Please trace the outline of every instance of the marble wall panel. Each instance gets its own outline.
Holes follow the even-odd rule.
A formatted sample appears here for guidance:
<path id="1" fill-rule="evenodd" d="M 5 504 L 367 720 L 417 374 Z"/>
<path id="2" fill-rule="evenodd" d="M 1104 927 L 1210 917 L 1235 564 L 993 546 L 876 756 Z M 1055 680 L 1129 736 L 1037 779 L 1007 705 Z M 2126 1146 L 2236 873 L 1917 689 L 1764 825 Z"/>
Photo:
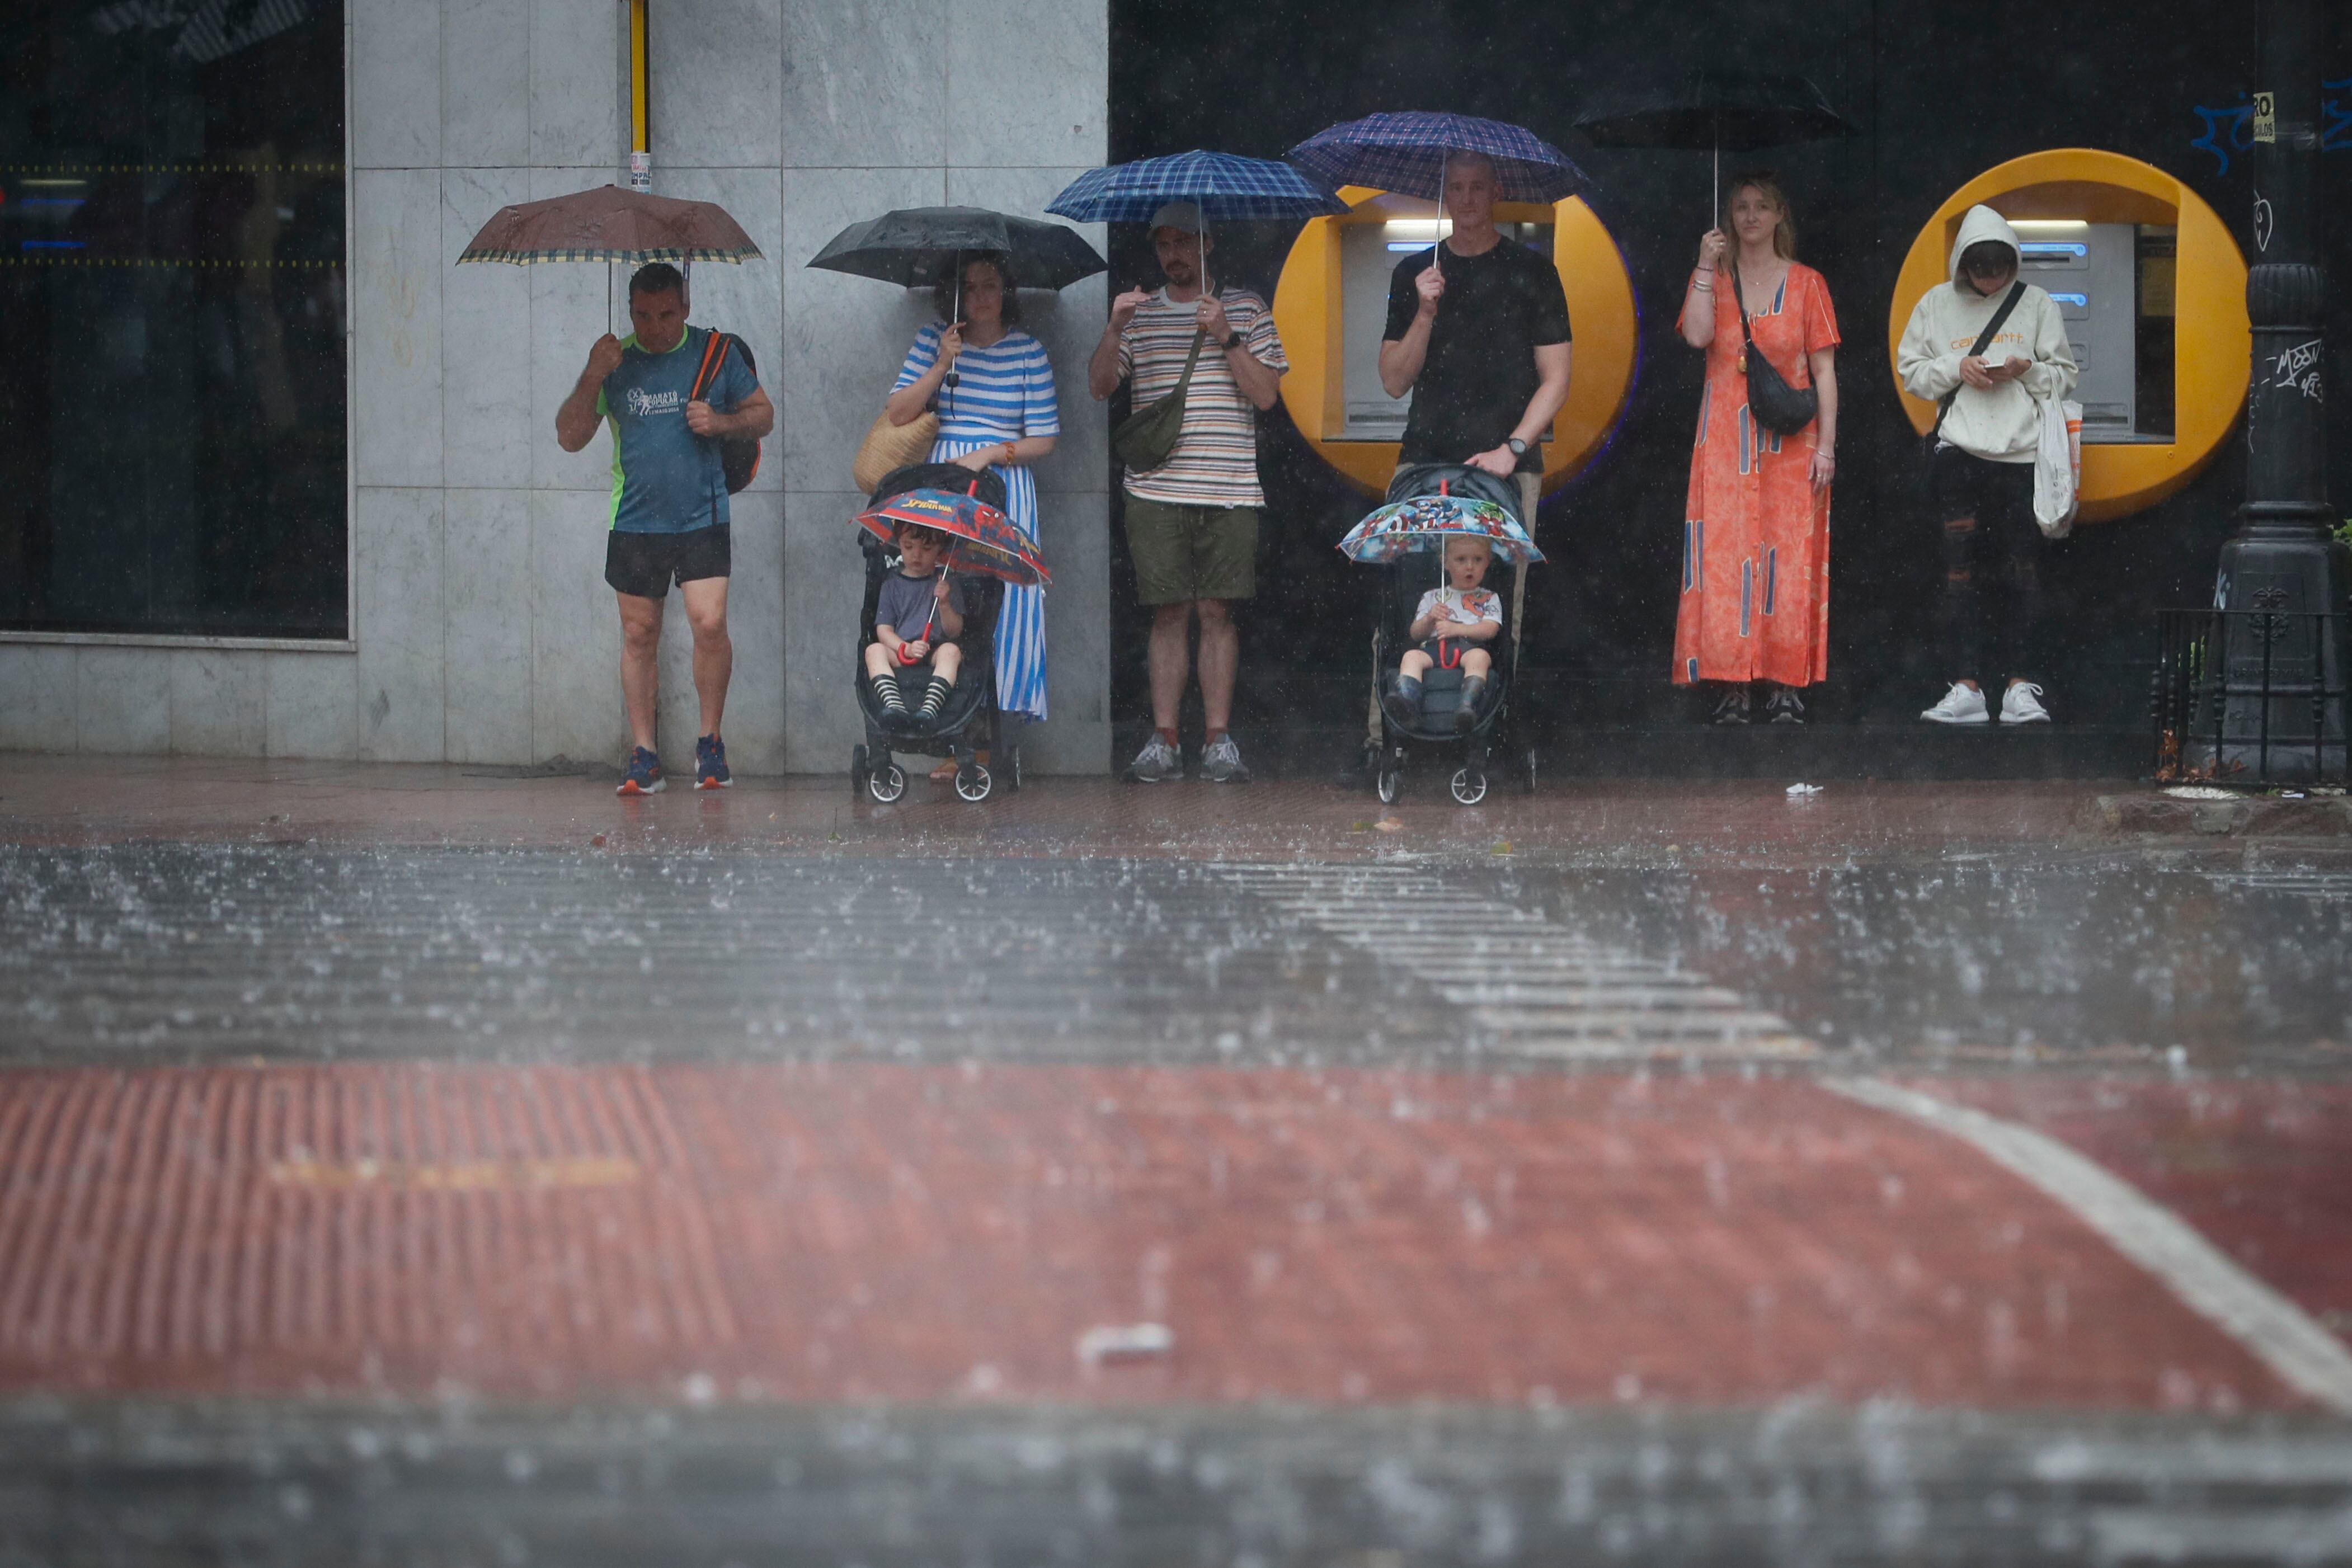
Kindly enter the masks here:
<path id="1" fill-rule="evenodd" d="M 530 122 L 529 162 L 537 167 L 593 166 L 604 171 L 602 183 L 622 179 L 629 143 L 625 76 L 626 5 L 613 0 L 530 0 L 528 94 Z"/>
<path id="2" fill-rule="evenodd" d="M 210 649 L 177 649 L 168 652 L 170 699 L 170 748 L 174 754 L 211 756 L 256 756 L 265 751 L 267 741 L 268 655 L 258 652 Z"/>
<path id="3" fill-rule="evenodd" d="M 438 163 L 449 168 L 518 166 L 530 162 L 530 8 L 523 0 L 441 0 L 440 45 L 441 131 Z M 407 0 L 418 11 L 430 11 L 431 5 Z"/>
<path id="4" fill-rule="evenodd" d="M 0 646 L 0 749 L 68 753 L 76 748 L 75 696 L 75 647 L 8 643 Z"/>
<path id="5" fill-rule="evenodd" d="M 731 768 L 740 775 L 772 775 L 784 771 L 785 729 L 783 497 L 779 492 L 746 492 L 732 498 L 732 574 L 730 589 L 730 626 L 736 658 L 724 723 Z"/>
<path id="6" fill-rule="evenodd" d="M 656 7 L 649 16 L 649 61 L 656 191 L 670 194 L 664 172 L 671 167 L 730 167 L 763 169 L 772 173 L 780 162 L 784 48 L 782 0 L 697 0 L 693 5 Z"/>
<path id="7" fill-rule="evenodd" d="M 915 334 L 933 313 L 929 295 L 866 278 L 806 268 L 803 264 L 847 224 L 900 207 L 936 204 L 943 198 L 940 170 L 786 170 L 783 182 L 783 476 L 786 491 L 845 489 L 856 449 L 873 421 Z"/>
<path id="8" fill-rule="evenodd" d="M 363 760 L 404 761 L 441 760 L 445 744 L 444 492 L 436 489 L 362 488 L 357 495 L 354 517 L 358 705 L 357 754 Z"/>
<path id="9" fill-rule="evenodd" d="M 436 170 L 357 170 L 352 176 L 354 208 L 352 272 L 353 344 L 352 386 L 357 448 L 353 457 L 356 481 L 361 486 L 428 486 L 442 483 L 441 306 L 443 277 L 449 262 L 442 254 L 441 177 Z"/>
<path id="10" fill-rule="evenodd" d="M 620 767 L 626 759 L 629 734 L 618 679 L 619 626 L 614 594 L 602 580 L 607 533 L 605 498 L 586 494 L 541 491 L 531 494 L 530 582 L 532 650 L 532 758 L 539 762 L 559 758 Z"/>
<path id="11" fill-rule="evenodd" d="M 782 9 L 782 160 L 786 168 L 939 167 L 948 161 L 948 116 L 942 111 L 949 10 L 947 0 L 880 0 L 875 4 L 844 5 L 835 0 L 787 0 Z"/>
<path id="12" fill-rule="evenodd" d="M 267 749 L 270 756 L 309 758 L 345 759 L 357 754 L 357 656 L 348 653 L 277 652 L 267 654 Z"/>
<path id="13" fill-rule="evenodd" d="M 351 38 L 349 104 L 353 169 L 429 169 L 441 163 L 442 89 L 438 67 L 441 60 L 441 6 L 422 0 L 352 0 L 348 14 Z"/>
<path id="14" fill-rule="evenodd" d="M 827 772 L 846 768 L 850 749 L 863 739 L 863 724 L 854 685 L 863 584 L 863 559 L 847 521 L 862 507 L 864 497 L 846 490 L 787 494 L 784 499 L 782 602 L 785 741 L 783 765 L 793 773 Z"/>
<path id="15" fill-rule="evenodd" d="M 533 430 L 531 384 L 531 269 L 495 263 L 451 267 L 443 278 L 441 302 L 443 472 L 450 486 L 499 487 L 526 486 L 530 476 L 530 449 L 535 438 L 552 443 L 551 428 Z M 453 259 L 499 208 L 529 200 L 528 172 L 511 168 L 445 170 L 442 178 L 442 254 Z"/>
<path id="16" fill-rule="evenodd" d="M 116 646 L 84 646 L 75 649 L 75 706 L 78 750 L 103 754 L 160 753 L 168 749 L 170 738 L 170 686 L 166 665 L 152 649 Z"/>
<path id="17" fill-rule="evenodd" d="M 521 488 L 454 489 L 444 491 L 445 522 L 444 648 L 445 652 L 445 758 L 451 762 L 521 763 L 532 760 L 532 654 L 531 513 L 530 492 Z"/>
<path id="18" fill-rule="evenodd" d="M 1108 138 L 1108 12 L 1105 0 L 959 0 L 949 9 L 945 91 L 941 106 L 947 123 L 947 163 L 961 167 L 1060 166 L 1098 161 Z"/>

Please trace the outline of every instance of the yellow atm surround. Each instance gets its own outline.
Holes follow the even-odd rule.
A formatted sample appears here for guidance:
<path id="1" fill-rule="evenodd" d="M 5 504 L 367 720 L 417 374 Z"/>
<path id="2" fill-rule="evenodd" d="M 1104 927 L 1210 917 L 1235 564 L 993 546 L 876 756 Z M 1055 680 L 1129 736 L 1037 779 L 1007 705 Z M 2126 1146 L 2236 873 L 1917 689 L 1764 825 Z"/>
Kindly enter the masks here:
<path id="1" fill-rule="evenodd" d="M 1338 438 L 1343 421 L 1341 370 L 1343 353 L 1376 353 L 1382 322 L 1342 323 L 1339 229 L 1345 225 L 1434 218 L 1435 204 L 1349 185 L 1339 193 L 1352 209 L 1345 215 L 1309 220 L 1295 242 L 1279 278 L 1272 308 L 1292 368 L 1281 382 L 1283 399 L 1296 426 L 1322 458 L 1369 496 L 1382 495 L 1398 461 L 1399 441 Z M 1553 248 L 1570 316 L 1574 349 L 1570 392 L 1545 448 L 1544 490 L 1549 492 L 1587 465 L 1602 449 L 1622 410 L 1633 379 L 1637 334 L 1633 292 L 1627 268 L 1614 239 L 1580 197 L 1551 204 L 1498 203 L 1497 222 L 1551 224 Z"/>
<path id="2" fill-rule="evenodd" d="M 2029 154 L 1989 170 L 1954 193 L 1919 232 L 1898 276 L 1887 328 L 1891 368 L 1912 308 L 1930 287 L 1949 284 L 1948 257 L 1961 218 L 1970 206 L 1983 203 L 2012 219 L 2063 219 L 2172 226 L 2176 231 L 2174 294 L 2175 425 L 2169 443 L 2084 444 L 2080 517 L 2084 522 L 2118 518 L 2148 507 L 2184 486 L 2211 460 L 2237 419 L 2250 384 L 2251 332 L 2245 300 L 2246 262 L 2226 226 L 2210 205 L 2181 182 L 2154 166 L 2114 152 L 2062 148 Z M 1933 424 L 1936 405 L 1904 393 L 1897 375 L 1897 390 L 1913 427 L 1924 435 Z"/>

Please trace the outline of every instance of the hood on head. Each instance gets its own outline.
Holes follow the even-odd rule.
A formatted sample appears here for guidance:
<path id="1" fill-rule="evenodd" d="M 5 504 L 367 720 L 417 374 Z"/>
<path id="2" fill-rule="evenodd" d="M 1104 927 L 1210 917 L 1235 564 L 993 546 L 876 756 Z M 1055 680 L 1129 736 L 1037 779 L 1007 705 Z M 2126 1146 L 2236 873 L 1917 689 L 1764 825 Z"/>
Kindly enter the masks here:
<path id="1" fill-rule="evenodd" d="M 1962 219 L 1948 256 L 1948 274 L 1955 287 L 1967 288 L 1960 273 L 1960 258 L 1969 247 L 1983 241 L 1997 241 L 2011 250 L 2013 266 L 2018 265 L 2020 256 L 2018 236 L 2009 222 L 1990 206 L 1979 204 L 1971 207 Z"/>

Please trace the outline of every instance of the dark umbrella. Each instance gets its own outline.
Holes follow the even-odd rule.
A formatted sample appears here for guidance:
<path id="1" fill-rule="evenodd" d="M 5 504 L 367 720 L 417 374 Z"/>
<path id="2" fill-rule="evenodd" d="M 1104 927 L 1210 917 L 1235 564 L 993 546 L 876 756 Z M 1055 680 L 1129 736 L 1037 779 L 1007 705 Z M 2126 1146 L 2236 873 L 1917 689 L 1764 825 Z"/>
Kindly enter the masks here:
<path id="1" fill-rule="evenodd" d="M 805 265 L 914 287 L 934 282 L 965 253 L 1003 254 L 1023 285 L 1058 289 L 1107 269 L 1108 264 L 1080 235 L 1065 226 L 966 206 L 900 209 L 844 229 Z"/>
<path id="2" fill-rule="evenodd" d="M 1503 122 L 1451 113 L 1392 111 L 1332 126 L 1292 148 L 1290 158 L 1331 185 L 1357 184 L 1442 202 L 1445 167 L 1452 154 L 1466 152 L 1484 155 L 1495 168 L 1499 200 L 1551 204 L 1591 188 L 1592 183 L 1567 155 L 1525 129 Z"/>
<path id="3" fill-rule="evenodd" d="M 1280 162 L 1199 150 L 1087 171 L 1058 193 L 1045 210 L 1081 222 L 1146 222 L 1165 204 L 1181 200 L 1196 204 L 1202 217 L 1204 241 L 1210 222 L 1299 218 L 1347 213 L 1348 205 L 1329 192 L 1315 186 L 1297 170 Z"/>
<path id="4" fill-rule="evenodd" d="M 1720 214 L 1720 152 L 1726 146 L 1738 152 L 1849 135 L 1855 129 L 1832 108 L 1819 88 L 1804 77 L 1700 68 L 1691 71 L 1677 88 L 1664 91 L 1633 91 L 1603 96 L 1579 116 L 1574 124 L 1592 141 L 1601 146 L 1712 149 L 1716 154 L 1714 214 Z"/>

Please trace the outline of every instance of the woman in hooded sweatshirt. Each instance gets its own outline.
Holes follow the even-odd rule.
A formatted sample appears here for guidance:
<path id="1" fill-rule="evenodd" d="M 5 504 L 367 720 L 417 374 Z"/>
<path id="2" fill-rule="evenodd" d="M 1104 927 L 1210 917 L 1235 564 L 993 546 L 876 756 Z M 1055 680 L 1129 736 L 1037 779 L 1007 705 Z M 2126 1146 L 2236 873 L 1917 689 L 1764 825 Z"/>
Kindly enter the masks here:
<path id="1" fill-rule="evenodd" d="M 1950 287 L 1932 287 L 1914 309 L 1897 350 L 1897 373 L 1911 394 L 1940 404 L 1930 458 L 1930 490 L 1942 537 L 1945 568 L 1944 614 L 1951 685 L 1943 698 L 1921 715 L 1930 722 L 1973 725 L 1990 721 L 1983 679 L 2006 677 L 1999 716 L 2004 725 L 2050 721 L 2034 678 L 2044 668 L 2039 591 L 2039 556 L 2047 546 L 2033 515 L 2034 465 L 2039 435 L 2036 399 L 2064 399 L 2078 377 L 2058 306 L 2044 290 L 2018 280 L 2020 253 L 2014 230 L 1997 212 L 1978 204 L 1964 216 L 1950 254 Z M 1999 638 L 1988 642 L 1984 602 L 1989 588 L 2000 607 Z M 1978 340 L 2007 307 L 1990 344 L 1976 351 Z"/>

